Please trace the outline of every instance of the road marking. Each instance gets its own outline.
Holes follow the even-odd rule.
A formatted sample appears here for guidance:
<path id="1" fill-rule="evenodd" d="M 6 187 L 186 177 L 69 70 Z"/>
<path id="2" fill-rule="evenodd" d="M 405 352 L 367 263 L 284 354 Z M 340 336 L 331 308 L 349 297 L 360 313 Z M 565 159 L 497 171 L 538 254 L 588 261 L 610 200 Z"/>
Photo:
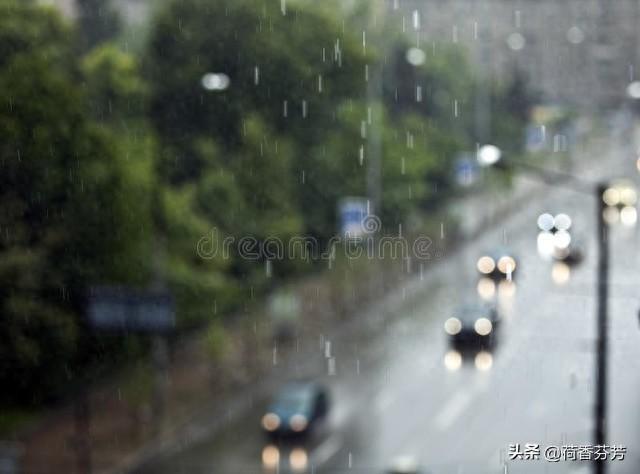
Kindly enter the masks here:
<path id="1" fill-rule="evenodd" d="M 472 394 L 468 392 L 458 392 L 448 403 L 439 414 L 435 420 L 435 425 L 439 430 L 443 431 L 450 427 L 469 404 L 472 399 Z"/>
<path id="2" fill-rule="evenodd" d="M 339 451 L 342 446 L 343 439 L 340 435 L 336 434 L 328 438 L 311 452 L 311 459 L 315 467 L 320 466 L 328 461 Z"/>

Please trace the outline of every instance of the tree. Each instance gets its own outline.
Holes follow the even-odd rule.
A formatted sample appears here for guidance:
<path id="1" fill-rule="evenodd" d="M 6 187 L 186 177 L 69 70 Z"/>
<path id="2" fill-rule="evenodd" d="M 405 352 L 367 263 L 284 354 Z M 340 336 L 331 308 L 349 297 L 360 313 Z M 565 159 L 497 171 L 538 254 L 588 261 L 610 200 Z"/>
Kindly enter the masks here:
<path id="1" fill-rule="evenodd" d="M 96 358 L 96 348 L 91 346 L 83 321 L 84 297 L 88 285 L 103 283 L 141 283 L 148 273 L 143 260 L 134 257 L 144 245 L 141 232 L 132 231 L 145 224 L 126 203 L 132 189 L 119 163 L 117 145 L 110 133 L 91 120 L 83 93 L 76 86 L 80 71 L 74 55 L 71 31 L 54 11 L 23 2 L 3 0 L 0 4 L 0 49 L 3 53 L 0 63 L 0 134 L 3 138 L 0 148 L 0 199 L 3 204 L 0 213 L 0 311 L 4 319 L 0 327 L 0 381 L 3 401 L 34 403 L 57 396 L 69 389 L 80 362 Z"/>

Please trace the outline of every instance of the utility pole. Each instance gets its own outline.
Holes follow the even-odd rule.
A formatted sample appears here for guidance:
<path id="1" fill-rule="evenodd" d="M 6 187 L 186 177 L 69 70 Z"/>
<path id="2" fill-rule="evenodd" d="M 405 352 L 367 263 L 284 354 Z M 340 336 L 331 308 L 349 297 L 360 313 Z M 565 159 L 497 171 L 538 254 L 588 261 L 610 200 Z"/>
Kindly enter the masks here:
<path id="1" fill-rule="evenodd" d="M 366 166 L 366 178 L 368 205 L 368 214 L 379 214 L 381 202 L 381 192 L 382 128 L 382 114 L 378 105 L 383 101 L 383 62 L 378 59 L 376 64 L 367 64 L 365 73 L 367 84 L 367 112 L 366 123 L 367 127 Z M 378 44 L 372 45 L 370 40 L 379 40 L 378 29 L 378 22 L 382 21 L 384 2 L 374 0 L 370 14 L 368 31 L 363 32 L 363 48 L 377 47 L 380 54 L 384 56 L 384 49 Z"/>
<path id="2" fill-rule="evenodd" d="M 477 55 L 478 55 L 477 68 L 479 72 L 475 82 L 475 90 L 474 125 L 477 142 L 482 145 L 491 141 L 491 101 L 490 92 L 492 71 L 491 57 L 489 43 L 491 39 L 491 34 L 486 24 L 487 20 L 486 8 L 492 4 L 485 2 L 476 0 L 475 5 L 475 9 L 477 13 L 477 20 L 474 26 L 474 39 L 478 42 Z"/>
<path id="3" fill-rule="evenodd" d="M 596 390 L 595 413 L 594 440 L 596 445 L 606 445 L 607 411 L 607 389 L 608 335 L 608 289 L 609 267 L 609 241 L 608 228 L 604 218 L 605 205 L 603 195 L 607 186 L 601 183 L 596 188 L 597 229 L 598 243 L 597 282 L 597 303 L 596 370 Z M 606 470 L 606 461 L 594 460 L 594 474 L 604 474 Z"/>

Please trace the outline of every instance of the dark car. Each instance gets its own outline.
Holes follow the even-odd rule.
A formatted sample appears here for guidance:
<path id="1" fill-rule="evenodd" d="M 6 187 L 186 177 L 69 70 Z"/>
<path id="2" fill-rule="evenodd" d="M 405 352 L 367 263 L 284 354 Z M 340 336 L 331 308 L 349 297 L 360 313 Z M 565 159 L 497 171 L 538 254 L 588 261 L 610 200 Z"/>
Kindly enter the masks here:
<path id="1" fill-rule="evenodd" d="M 486 253 L 479 258 L 476 263 L 476 268 L 481 275 L 492 278 L 495 280 L 512 279 L 517 269 L 517 259 L 508 249 L 502 248 L 498 248 Z"/>
<path id="2" fill-rule="evenodd" d="M 284 386 L 274 398 L 262 419 L 262 427 L 269 435 L 302 435 L 311 431 L 318 422 L 326 416 L 329 408 L 329 399 L 327 390 L 320 384 L 312 382 L 294 382 Z"/>
<path id="3" fill-rule="evenodd" d="M 495 306 L 491 305 L 477 304 L 470 304 L 458 308 L 451 317 L 447 319 L 444 325 L 445 331 L 454 345 L 470 345 L 482 347 L 487 347 L 492 345 L 495 339 L 495 332 L 499 323 L 499 313 Z"/>

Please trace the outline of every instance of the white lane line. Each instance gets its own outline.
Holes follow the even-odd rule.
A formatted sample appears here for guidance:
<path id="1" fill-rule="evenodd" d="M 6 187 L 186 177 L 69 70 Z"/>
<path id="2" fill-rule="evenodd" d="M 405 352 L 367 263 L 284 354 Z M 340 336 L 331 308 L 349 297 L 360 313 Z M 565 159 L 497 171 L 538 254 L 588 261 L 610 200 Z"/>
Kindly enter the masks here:
<path id="1" fill-rule="evenodd" d="M 447 404 L 436 418 L 435 421 L 435 425 L 439 430 L 443 431 L 450 427 L 465 409 L 473 399 L 472 394 L 468 392 L 458 392 Z"/>
<path id="2" fill-rule="evenodd" d="M 342 447 L 343 439 L 339 434 L 334 434 L 328 438 L 311 452 L 311 459 L 314 466 L 317 467 L 322 465 L 331 459 L 340 449 Z"/>

